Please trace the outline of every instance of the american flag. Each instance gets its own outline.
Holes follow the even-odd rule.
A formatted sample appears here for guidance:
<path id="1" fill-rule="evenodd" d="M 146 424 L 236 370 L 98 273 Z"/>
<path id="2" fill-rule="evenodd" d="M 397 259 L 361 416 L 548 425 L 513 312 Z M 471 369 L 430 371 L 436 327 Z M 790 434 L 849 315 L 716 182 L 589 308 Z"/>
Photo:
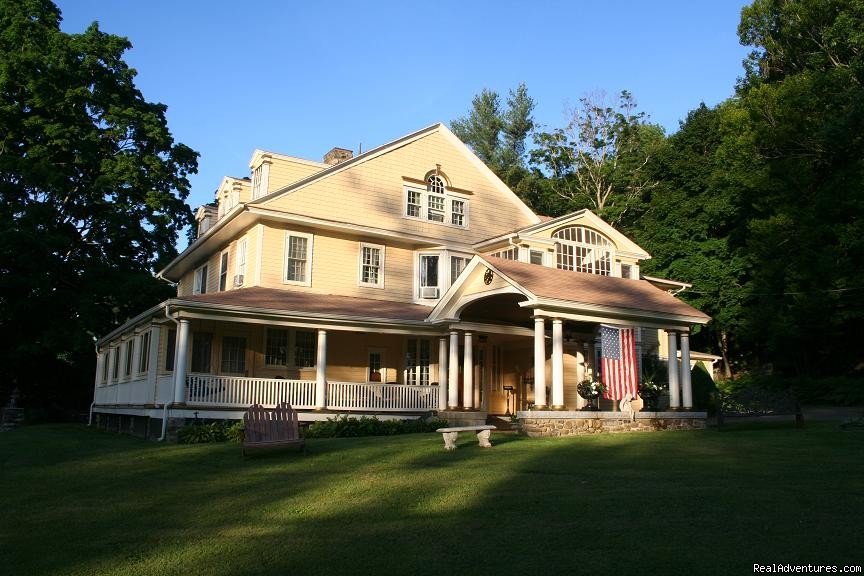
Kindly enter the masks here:
<path id="1" fill-rule="evenodd" d="M 605 398 L 614 400 L 621 399 L 628 393 L 633 398 L 637 397 L 638 383 L 638 364 L 636 360 L 635 333 L 634 328 L 623 328 L 601 325 L 600 329 L 601 343 L 601 358 L 602 380 L 606 387 Z"/>

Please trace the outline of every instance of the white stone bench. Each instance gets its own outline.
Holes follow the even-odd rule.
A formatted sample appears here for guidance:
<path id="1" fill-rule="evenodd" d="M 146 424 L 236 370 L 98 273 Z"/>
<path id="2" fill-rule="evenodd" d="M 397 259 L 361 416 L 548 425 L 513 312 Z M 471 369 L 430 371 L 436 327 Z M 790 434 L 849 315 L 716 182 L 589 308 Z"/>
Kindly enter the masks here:
<path id="1" fill-rule="evenodd" d="M 451 451 L 456 449 L 456 442 L 459 432 L 468 431 L 476 431 L 479 444 L 480 447 L 488 448 L 492 445 L 489 439 L 492 430 L 498 429 L 493 425 L 477 425 L 473 426 L 449 427 L 436 429 L 436 432 L 442 433 L 446 450 Z"/>

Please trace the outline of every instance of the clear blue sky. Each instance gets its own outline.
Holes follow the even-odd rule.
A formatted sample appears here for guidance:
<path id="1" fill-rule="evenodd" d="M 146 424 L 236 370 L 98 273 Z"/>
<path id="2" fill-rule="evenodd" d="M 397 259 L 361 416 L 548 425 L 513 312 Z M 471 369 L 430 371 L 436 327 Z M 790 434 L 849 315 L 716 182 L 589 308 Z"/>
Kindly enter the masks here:
<path id="1" fill-rule="evenodd" d="M 744 0 L 676 1 L 478 1 L 398 2 L 173 0 L 55 0 L 63 13 L 63 31 L 81 32 L 95 20 L 103 31 L 128 37 L 133 45 L 126 61 L 138 71 L 137 84 L 147 100 L 166 104 L 173 137 L 201 153 L 189 200 L 193 208 L 211 200 L 222 175 L 245 176 L 253 149 L 260 148 L 319 161 L 332 146 L 366 150 L 433 123 L 466 115 L 473 95 L 487 87 L 503 95 L 523 81 L 536 102 L 535 121 L 550 128 L 564 125 L 564 109 L 589 92 L 631 90 L 641 109 L 671 134 L 688 112 L 703 101 L 711 106 L 731 96 L 748 49 L 739 45 L 736 30 Z"/>

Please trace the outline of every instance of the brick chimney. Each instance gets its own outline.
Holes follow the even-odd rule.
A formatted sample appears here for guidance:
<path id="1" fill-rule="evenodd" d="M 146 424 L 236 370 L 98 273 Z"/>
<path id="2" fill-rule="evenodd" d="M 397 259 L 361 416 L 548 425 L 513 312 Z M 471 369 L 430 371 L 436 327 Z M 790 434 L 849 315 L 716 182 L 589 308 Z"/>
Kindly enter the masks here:
<path id="1" fill-rule="evenodd" d="M 353 153 L 351 150 L 335 147 L 326 153 L 323 159 L 324 163 L 332 166 L 353 158 Z"/>

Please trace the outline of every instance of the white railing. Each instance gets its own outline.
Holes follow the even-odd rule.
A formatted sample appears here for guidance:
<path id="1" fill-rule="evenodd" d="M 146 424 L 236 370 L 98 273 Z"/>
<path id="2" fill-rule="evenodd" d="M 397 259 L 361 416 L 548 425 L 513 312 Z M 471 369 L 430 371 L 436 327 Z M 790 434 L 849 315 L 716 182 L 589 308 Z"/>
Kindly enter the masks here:
<path id="1" fill-rule="evenodd" d="M 281 402 L 287 402 L 296 409 L 307 409 L 315 407 L 315 381 L 199 375 L 187 376 L 186 403 L 193 404 L 224 406 L 247 407 L 255 403 L 261 404 L 265 407 L 274 407 Z"/>
<path id="2" fill-rule="evenodd" d="M 187 379 L 186 400 L 187 404 L 245 408 L 256 402 L 266 407 L 273 407 L 281 402 L 287 402 L 297 409 L 314 409 L 316 382 L 312 380 L 294 380 L 204 375 L 189 375 Z M 420 412 L 437 410 L 438 386 L 405 385 L 372 383 L 329 382 L 327 390 L 327 409 L 334 410 L 367 411 Z"/>
<path id="3" fill-rule="evenodd" d="M 328 397 L 327 408 L 333 410 L 384 411 L 430 411 L 437 410 L 438 398 L 438 386 L 428 385 L 408 385 L 367 383 L 329 382 L 328 387 Z"/>

